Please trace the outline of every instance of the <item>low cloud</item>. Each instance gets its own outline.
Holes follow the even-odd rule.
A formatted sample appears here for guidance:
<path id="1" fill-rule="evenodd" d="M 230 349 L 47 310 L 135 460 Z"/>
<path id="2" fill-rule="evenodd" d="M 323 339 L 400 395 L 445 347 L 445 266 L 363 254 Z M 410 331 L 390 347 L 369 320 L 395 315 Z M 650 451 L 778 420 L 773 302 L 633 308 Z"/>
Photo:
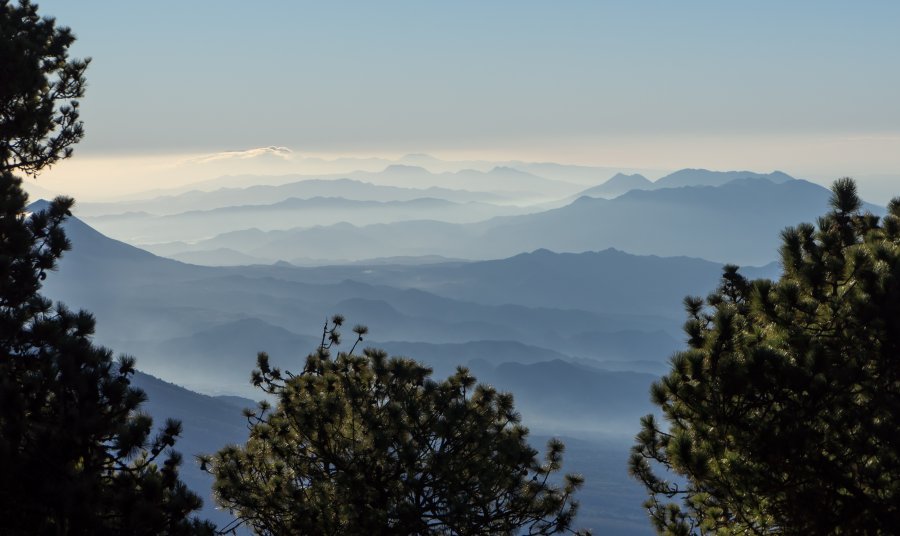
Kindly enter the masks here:
<path id="1" fill-rule="evenodd" d="M 275 146 L 270 146 L 237 151 L 226 151 L 199 156 L 191 159 L 189 163 L 196 163 L 201 164 L 225 160 L 244 160 L 262 157 L 273 156 L 288 160 L 292 157 L 293 151 L 287 147 Z"/>

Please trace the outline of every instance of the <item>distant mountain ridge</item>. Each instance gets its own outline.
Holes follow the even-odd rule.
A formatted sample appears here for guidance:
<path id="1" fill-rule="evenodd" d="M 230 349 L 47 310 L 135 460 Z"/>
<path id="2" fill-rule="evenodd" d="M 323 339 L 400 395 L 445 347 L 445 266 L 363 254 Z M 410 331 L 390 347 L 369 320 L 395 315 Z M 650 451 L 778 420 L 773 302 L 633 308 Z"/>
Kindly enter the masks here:
<path id="1" fill-rule="evenodd" d="M 680 170 L 658 179 L 654 184 L 657 188 L 668 187 L 701 186 L 721 186 L 733 181 L 741 179 L 764 179 L 779 184 L 796 179 L 780 171 L 775 171 L 765 174 L 748 171 L 713 171 L 705 169 L 689 169 Z"/>
<path id="2" fill-rule="evenodd" d="M 545 248 L 560 252 L 598 251 L 611 247 L 643 255 L 686 256 L 747 265 L 762 265 L 778 259 L 778 235 L 786 227 L 814 220 L 828 210 L 829 190 L 807 181 L 783 178 L 776 172 L 774 181 L 765 176 L 737 178 L 733 175 L 711 172 L 720 180 L 731 179 L 720 186 L 683 186 L 630 191 L 612 199 L 583 196 L 562 207 L 528 214 L 498 217 L 478 223 L 458 224 L 429 220 L 403 221 L 361 226 L 342 224 L 267 232 L 225 234 L 190 245 L 157 245 L 152 250 L 165 254 L 181 254 L 187 251 L 227 248 L 261 259 L 292 261 L 300 256 L 352 260 L 383 256 L 412 256 L 431 255 L 475 259 L 505 258 L 522 252 Z M 883 208 L 867 204 L 865 208 L 877 214 L 883 213 Z"/>
<path id="3" fill-rule="evenodd" d="M 775 258 L 774 250 L 765 258 L 758 242 L 749 245 L 753 255 L 738 255 L 727 249 L 737 242 L 689 241 L 688 236 L 703 236 L 702 219 L 727 221 L 730 214 L 747 214 L 741 225 L 765 229 L 774 237 L 784 227 L 825 211 L 827 204 L 814 211 L 804 209 L 815 197 L 817 204 L 827 190 L 780 172 L 724 171 L 682 169 L 653 182 L 639 174 L 617 174 L 602 184 L 584 191 L 565 205 L 560 200 L 525 206 L 475 201 L 481 193 L 471 190 L 403 188 L 351 179 L 309 180 L 273 186 L 259 186 L 185 194 L 123 205 L 90 205 L 80 208 L 91 223 L 106 233 L 165 255 L 210 265 L 284 261 L 301 264 L 317 258 L 353 262 L 364 258 L 438 256 L 475 259 L 500 258 L 539 248 L 576 252 L 614 247 L 639 253 L 671 256 L 679 254 L 745 264 L 762 264 Z M 436 174 L 417 166 L 394 164 L 379 172 L 357 172 L 358 178 L 388 174 L 412 184 L 428 185 L 432 179 L 485 190 L 503 183 L 515 188 L 534 182 L 554 190 L 562 184 L 509 167 L 497 166 L 485 172 L 471 169 Z M 638 224 L 660 219 L 665 211 L 669 220 L 658 224 L 668 240 L 662 241 L 651 230 L 637 237 L 632 222 L 611 235 L 607 231 L 628 220 L 611 216 L 626 204 L 632 207 L 625 217 L 641 216 Z M 778 199 L 792 188 L 779 188 L 794 183 L 808 184 L 806 199 L 797 198 L 800 218 L 792 220 L 791 207 Z M 748 200 L 769 206 L 756 195 L 765 190 L 779 210 L 766 206 L 770 222 L 755 222 L 746 208 Z M 520 230 L 513 236 L 494 239 L 514 226 Z M 655 192 L 653 197 L 633 197 L 633 192 Z M 523 226 L 528 220 L 545 222 L 543 226 Z M 607 206 L 589 200 L 606 198 L 613 202 Z M 687 188 L 689 195 L 667 192 Z M 702 188 L 720 188 L 716 196 Z M 735 193 L 744 187 L 746 199 Z M 91 218 L 105 210 L 108 216 Z M 587 234 L 596 225 L 601 232 Z"/>
<path id="4" fill-rule="evenodd" d="M 543 249 L 501 260 L 479 263 L 451 262 L 424 266 L 370 265 L 303 269 L 287 265 L 210 268 L 175 262 L 109 239 L 74 217 L 65 225 L 74 247 L 46 281 L 45 294 L 74 308 L 85 307 L 98 318 L 97 342 L 136 356 L 139 368 L 225 398 L 200 395 L 143 374 L 136 375 L 134 384 L 145 389 L 150 399 L 144 408 L 160 422 L 164 417 L 182 418 L 186 432 L 175 448 L 185 454 L 184 479 L 208 501 L 204 513 L 224 524 L 228 514 L 212 508 L 208 476 L 201 472 L 193 457 L 246 439 L 246 421 L 239 412 L 248 401 L 232 395 L 259 396 L 247 380 L 258 350 L 270 352 L 274 364 L 295 372 L 302 368 L 305 355 L 317 346 L 322 322 L 329 314 L 344 313 L 349 321 L 369 324 L 372 335 L 363 342 L 434 365 L 438 379 L 458 365 L 468 365 L 480 380 L 513 393 L 524 423 L 533 430 L 555 435 L 581 433 L 600 438 L 594 443 L 567 439 L 566 470 L 587 473 L 582 514 L 595 528 L 632 526 L 638 534 L 646 522 L 640 507 L 641 489 L 631 490 L 624 469 L 628 445 L 639 417 L 652 410 L 646 393 L 656 375 L 628 369 L 630 363 L 641 370 L 658 371 L 672 352 L 684 345 L 676 333 L 683 313 L 674 293 L 704 292 L 714 286 L 721 266 L 697 259 L 640 257 L 613 250 L 561 255 Z M 577 294 L 590 310 L 568 308 Z M 534 436 L 537 446 L 547 438 Z M 671 286 L 670 294 L 657 292 Z"/>
<path id="5" fill-rule="evenodd" d="M 486 171 L 474 169 L 464 169 L 439 173 L 434 173 L 422 167 L 402 164 L 392 164 L 380 172 L 355 172 L 350 174 L 351 177 L 379 182 L 388 181 L 395 182 L 399 179 L 405 181 L 412 181 L 430 185 L 436 184 L 445 188 L 473 189 L 520 196 L 529 194 L 558 195 L 562 192 L 569 193 L 578 190 L 578 185 L 562 180 L 550 179 L 509 166 L 497 165 Z"/>
<path id="6" fill-rule="evenodd" d="M 582 197 L 565 207 L 536 214 L 503 218 L 503 224 L 487 228 L 483 236 L 486 241 L 520 251 L 549 246 L 557 251 L 585 251 L 612 247 L 643 255 L 686 256 L 739 264 L 762 265 L 777 259 L 779 235 L 783 228 L 814 220 L 828 210 L 829 189 L 799 179 L 779 183 L 757 178 L 732 180 L 720 186 L 695 186 L 631 191 L 613 199 Z"/>
<path id="7" fill-rule="evenodd" d="M 436 187 L 416 188 L 381 185 L 350 178 L 316 179 L 305 179 L 298 176 L 298 180 L 278 185 L 256 185 L 244 187 L 227 187 L 209 191 L 194 190 L 178 194 L 163 195 L 146 199 L 107 203 L 79 203 L 76 207 L 76 214 L 80 216 L 96 216 L 120 213 L 126 211 L 140 211 L 158 215 L 174 214 L 194 210 L 207 210 L 238 205 L 260 205 L 277 203 L 290 198 L 337 197 L 357 201 L 398 202 L 422 198 L 436 198 L 459 203 L 504 201 L 503 196 L 486 192 L 458 190 Z"/>
<path id="8" fill-rule="evenodd" d="M 363 343 L 425 362 L 442 378 L 459 365 L 468 366 L 479 380 L 513 393 L 526 425 L 547 434 L 583 433 L 617 436 L 616 450 L 600 450 L 566 439 L 566 471 L 592 471 L 582 492 L 582 512 L 598 530 L 606 523 L 649 531 L 640 503 L 645 493 L 623 470 L 639 417 L 653 411 L 647 391 L 674 352 L 684 348 L 682 297 L 707 294 L 718 282 L 723 262 L 767 265 L 742 269 L 747 277 L 777 277 L 778 232 L 784 227 L 813 219 L 827 210 L 828 190 L 783 174 L 681 170 L 653 183 L 640 174 L 612 176 L 607 192 L 629 188 L 605 200 L 587 194 L 562 207 L 465 224 L 420 219 L 365 225 L 339 223 L 295 230 L 242 229 L 193 244 L 164 244 L 184 260 L 205 246 L 226 259 L 265 263 L 342 255 L 369 260 L 364 263 L 303 268 L 283 262 L 250 266 L 208 267 L 178 262 L 111 239 L 74 216 L 65 224 L 74 249 L 63 256 L 58 273 L 50 273 L 44 288 L 47 296 L 90 311 L 98 318 L 97 342 L 138 358 L 138 368 L 216 396 L 199 395 L 139 372 L 134 381 L 151 396 L 146 408 L 161 425 L 163 417 L 183 418 L 186 432 L 175 448 L 185 454 L 184 478 L 207 500 L 205 514 L 226 522 L 229 514 L 212 508 L 208 476 L 200 471 L 192 456 L 246 440 L 246 420 L 239 411 L 249 400 L 233 395 L 259 396 L 248 384 L 257 351 L 268 351 L 274 364 L 296 373 L 320 342 L 322 322 L 335 312 L 372 329 Z M 421 194 L 424 189 L 362 186 L 359 180 L 337 179 L 350 190 L 374 195 Z M 401 208 L 416 203 L 414 199 L 355 200 L 354 209 L 379 203 Z M 342 202 L 328 195 L 272 201 L 306 209 L 308 199 L 331 197 L 332 208 Z M 436 212 L 451 203 L 478 203 L 435 196 L 424 209 Z M 228 216 L 251 208 L 223 209 L 204 209 Z M 110 222 L 153 215 L 147 214 L 107 216 Z M 206 199 L 193 193 L 172 203 Z M 305 184 L 305 193 L 329 186 Z M 663 182 L 664 187 L 630 188 Z M 453 191 L 462 198 L 478 192 Z M 249 188 L 228 195 L 247 195 Z"/>
<path id="9" fill-rule="evenodd" d="M 184 462 L 180 469 L 180 476 L 190 489 L 199 494 L 203 501 L 200 517 L 211 520 L 221 528 L 233 520 L 233 515 L 217 506 L 211 490 L 213 477 L 200 469 L 195 456 L 213 453 L 227 445 L 246 441 L 247 436 L 246 419 L 241 412 L 242 408 L 236 407 L 234 401 L 225 401 L 192 391 L 142 372 L 136 372 L 132 379 L 132 385 L 146 392 L 147 400 L 140 409 L 153 417 L 155 427 L 161 427 L 169 417 L 182 421 L 183 430 L 173 449 L 184 456 Z M 238 532 L 243 535 L 250 533 Z"/>
<path id="10" fill-rule="evenodd" d="M 770 173 L 760 173 L 748 171 L 715 171 L 704 169 L 694 169 L 689 168 L 679 170 L 662 177 L 655 181 L 651 181 L 642 175 L 638 174 L 629 175 L 618 173 L 606 181 L 596 186 L 582 191 L 575 196 L 599 197 L 608 199 L 620 196 L 632 190 L 651 190 L 663 188 L 672 188 L 696 186 L 722 186 L 736 180 L 749 179 L 763 179 L 778 184 L 798 179 L 780 171 L 774 171 Z"/>
<path id="11" fill-rule="evenodd" d="M 653 189 L 654 183 L 640 174 L 628 174 L 618 173 L 600 185 L 581 191 L 576 197 L 584 196 L 610 198 L 620 195 L 634 189 Z"/>
<path id="12" fill-rule="evenodd" d="M 86 221 L 108 235 L 136 244 L 161 243 L 176 240 L 188 242 L 204 239 L 224 233 L 252 228 L 269 231 L 292 228 L 331 225 L 344 222 L 361 225 L 427 218 L 454 223 L 468 223 L 480 221 L 499 215 L 511 215 L 525 213 L 527 209 L 506 205 L 502 206 L 473 201 L 461 203 L 434 197 L 422 197 L 392 201 L 358 200 L 329 196 L 316 196 L 309 198 L 290 197 L 270 204 L 247 203 L 204 209 L 194 209 L 172 214 L 156 215 L 141 211 L 134 211 L 97 217 L 83 216 Z"/>
<path id="13" fill-rule="evenodd" d="M 74 217 L 65 225 L 75 248 L 61 260 L 61 272 L 47 279 L 48 295 L 97 314 L 101 339 L 118 349 L 159 360 L 172 355 L 204 355 L 205 349 L 237 368 L 235 378 L 243 378 L 253 364 L 254 349 L 278 348 L 277 354 L 305 355 L 314 344 L 315 329 L 323 315 L 340 312 L 357 321 L 369 323 L 380 340 L 427 341 L 438 344 L 474 341 L 514 341 L 534 348 L 551 348 L 563 355 L 615 360 L 664 358 L 677 342 L 669 335 L 649 335 L 660 330 L 675 333 L 680 322 L 680 300 L 684 293 L 704 293 L 714 286 L 721 267 L 703 260 L 638 257 L 611 250 L 577 255 L 538 251 L 499 261 L 474 263 L 454 262 L 413 266 L 371 265 L 304 269 L 287 265 L 217 268 L 194 266 L 163 258 L 107 238 Z M 166 367 L 197 370 L 175 361 Z M 628 341 L 657 341 L 645 346 Z"/>

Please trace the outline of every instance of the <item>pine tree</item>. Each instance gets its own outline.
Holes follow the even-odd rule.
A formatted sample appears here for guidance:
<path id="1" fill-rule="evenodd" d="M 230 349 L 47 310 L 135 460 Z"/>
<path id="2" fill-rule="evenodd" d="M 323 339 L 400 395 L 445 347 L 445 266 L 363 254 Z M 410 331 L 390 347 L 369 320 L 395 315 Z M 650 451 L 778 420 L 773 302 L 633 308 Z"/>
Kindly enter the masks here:
<path id="1" fill-rule="evenodd" d="M 46 210 L 26 215 L 20 180 L 3 171 L 0 182 L 0 391 L 0 534 L 211 534 L 212 526 L 189 519 L 191 513 L 201 507 L 201 500 L 178 479 L 179 455 L 168 451 L 182 427 L 171 419 L 155 437 L 151 437 L 152 419 L 138 410 L 146 395 L 129 385 L 135 361 L 125 356 L 114 362 L 110 351 L 90 343 L 95 321 L 86 311 L 72 312 L 60 304 L 54 305 L 38 293 L 42 280 L 68 245 L 62 226 L 71 206 L 71 200 L 58 198 Z M 166 457 L 161 466 L 155 462 L 162 456 Z"/>
<path id="2" fill-rule="evenodd" d="M 27 196 L 15 171 L 33 175 L 71 154 L 71 146 L 84 135 L 74 100 L 83 96 L 86 61 L 68 60 L 67 49 L 74 39 L 69 29 L 56 27 L 53 20 L 38 17 L 35 6 L 24 0 L 15 6 L 4 0 L 0 5 L 0 535 L 212 534 L 213 526 L 189 518 L 202 503 L 178 478 L 179 456 L 169 450 L 180 431 L 180 423 L 168 420 L 162 430 L 152 438 L 152 419 L 138 410 L 146 395 L 129 385 L 135 361 L 127 356 L 114 361 L 109 350 L 91 344 L 95 320 L 85 311 L 74 312 L 39 295 L 41 283 L 70 245 L 62 228 L 74 201 L 60 197 L 41 210 L 26 214 Z"/>
<path id="3" fill-rule="evenodd" d="M 853 180 L 843 178 L 833 184 L 832 209 L 814 225 L 804 224 L 783 231 L 781 251 L 783 274 L 778 281 L 746 280 L 734 265 L 726 267 L 721 286 L 706 299 L 686 297 L 688 349 L 672 357 L 672 371 L 652 388 L 652 397 L 669 424 L 665 428 L 651 416 L 644 417 L 631 460 L 631 473 L 645 485 L 650 495 L 647 505 L 655 526 L 661 534 L 894 534 L 900 525 L 900 303 L 900 198 L 893 199 L 883 220 L 863 211 Z M 661 467 L 671 473 L 669 481 L 656 472 Z"/>
<path id="4" fill-rule="evenodd" d="M 527 431 L 520 423 L 510 395 L 477 383 L 464 368 L 440 383 L 429 378 L 431 370 L 407 358 L 390 358 L 382 351 L 367 348 L 360 356 L 351 349 L 332 358 L 329 348 L 338 341 L 337 327 L 343 320 L 337 316 L 334 325 L 326 325 L 319 351 L 308 356 L 303 371 L 296 375 L 270 367 L 266 354 L 260 354 L 252 382 L 278 401 L 274 408 L 263 402 L 257 411 L 247 411 L 251 434 L 245 446 L 229 446 L 204 461 L 214 476 L 216 499 L 259 535 L 344 534 L 550 534 L 569 531 L 577 506 L 572 495 L 582 482 L 579 476 L 566 475 L 560 485 L 550 478 L 560 469 L 563 444 L 551 440 L 544 464 L 536 459 L 537 452 L 526 443 Z M 358 343 L 366 329 L 356 327 Z"/>
<path id="5" fill-rule="evenodd" d="M 0 170 L 35 175 L 42 169 L 70 156 L 74 145 L 83 137 L 84 132 L 78 111 L 78 99 L 83 96 L 85 85 L 84 73 L 90 61 L 69 58 L 68 49 L 76 39 L 69 28 L 56 26 L 53 18 L 39 16 L 35 5 L 26 0 L 20 0 L 17 7 L 7 0 L 0 0 L 0 111 Z"/>

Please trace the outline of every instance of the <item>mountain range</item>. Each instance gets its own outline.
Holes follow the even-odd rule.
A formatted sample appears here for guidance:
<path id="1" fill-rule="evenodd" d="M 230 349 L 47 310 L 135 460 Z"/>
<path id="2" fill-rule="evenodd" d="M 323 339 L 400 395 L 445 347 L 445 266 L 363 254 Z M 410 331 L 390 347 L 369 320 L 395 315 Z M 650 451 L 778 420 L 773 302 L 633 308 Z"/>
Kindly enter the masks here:
<path id="1" fill-rule="evenodd" d="M 315 258 L 348 261 L 385 256 L 413 256 L 433 255 L 472 259 L 498 259 L 541 248 L 562 252 L 578 252 L 616 248 L 643 255 L 677 256 L 683 255 L 739 264 L 761 265 L 777 260 L 778 237 L 783 228 L 813 220 L 828 209 L 829 190 L 815 184 L 774 174 L 776 181 L 760 177 L 735 179 L 718 186 L 686 186 L 630 191 L 612 199 L 583 196 L 562 207 L 520 215 L 495 217 L 481 222 L 460 224 L 432 219 L 409 220 L 358 226 L 347 223 L 266 231 L 254 228 L 230 232 L 192 243 L 178 242 L 144 246 L 159 254 L 172 256 L 192 253 L 196 262 L 203 262 L 203 252 L 213 253 L 221 261 L 228 251 L 263 262 L 287 261 L 301 264 Z M 867 209 L 879 214 L 883 209 L 868 204 Z"/>
<path id="2" fill-rule="evenodd" d="M 85 218 L 131 212 L 144 212 L 154 215 L 167 215 L 196 210 L 207 210 L 238 205 L 260 205 L 276 203 L 292 198 L 308 199 L 315 197 L 339 197 L 350 200 L 390 202 L 408 201 L 421 198 L 435 198 L 457 203 L 480 202 L 492 203 L 508 201 L 503 195 L 486 192 L 443 188 L 433 186 L 420 188 L 389 186 L 354 179 L 337 177 L 329 179 L 309 178 L 296 175 L 283 178 L 286 182 L 278 185 L 260 184 L 243 187 L 224 187 L 211 190 L 192 190 L 175 194 L 158 195 L 146 198 L 112 202 L 78 203 L 76 214 Z M 248 177 L 246 181 L 252 181 L 254 177 Z"/>
<path id="3" fill-rule="evenodd" d="M 617 251 L 564 255 L 541 251 L 493 262 L 303 268 L 282 265 L 221 268 L 197 266 L 166 259 L 101 235 L 74 217 L 66 225 L 75 248 L 62 259 L 60 271 L 47 281 L 47 291 L 55 298 L 92 311 L 98 317 L 100 341 L 144 357 L 145 369 L 161 375 L 229 363 L 219 371 L 242 389 L 257 350 L 275 349 L 275 358 L 295 359 L 314 348 L 317 327 L 327 315 L 339 312 L 369 325 L 376 340 L 458 344 L 485 341 L 505 341 L 513 353 L 520 345 L 547 350 L 546 358 L 588 359 L 595 363 L 603 361 L 663 361 L 677 345 L 681 292 L 703 293 L 714 286 L 719 268 L 715 263 L 691 259 L 667 259 L 631 256 Z M 626 272 L 644 271 L 658 286 L 626 278 Z M 185 360 L 171 361 L 172 354 L 195 355 L 196 366 Z M 578 289 L 596 281 L 589 295 Z M 678 292 L 660 293 L 666 282 Z"/>
<path id="4" fill-rule="evenodd" d="M 208 501 L 203 514 L 224 525 L 229 514 L 211 508 L 208 476 L 199 471 L 193 457 L 246 438 L 246 422 L 239 412 L 261 394 L 248 383 L 257 352 L 266 351 L 275 365 L 295 372 L 321 341 L 323 322 L 336 312 L 370 328 L 364 344 L 427 363 L 438 379 L 465 365 L 481 380 L 513 394 L 537 448 L 551 435 L 565 437 L 567 467 L 587 475 L 579 522 L 610 534 L 647 534 L 641 489 L 626 474 L 627 450 L 642 415 L 651 412 L 649 385 L 668 369 L 668 358 L 684 347 L 682 297 L 706 294 L 717 286 L 723 261 L 750 264 L 741 271 L 749 277 L 778 277 L 777 238 L 784 227 L 812 220 L 828 209 L 828 190 L 780 173 L 718 172 L 685 169 L 653 182 L 640 175 L 616 175 L 596 188 L 544 178 L 538 167 L 433 173 L 411 166 L 389 172 L 421 188 L 399 187 L 362 181 L 369 170 L 352 177 L 286 182 L 280 185 L 197 191 L 115 205 L 89 205 L 77 213 L 120 234 L 167 233 L 179 240 L 153 246 L 154 252 L 206 262 L 215 256 L 236 266 L 202 266 L 173 260 L 110 238 L 75 216 L 65 226 L 73 246 L 44 284 L 47 296 L 93 313 L 98 319 L 96 341 L 139 359 L 135 383 L 150 395 L 146 410 L 157 419 L 182 418 L 186 433 L 176 447 L 185 453 L 184 479 Z M 556 206 L 518 203 L 529 195 L 542 196 L 560 184 Z M 306 259 L 369 259 L 380 260 L 304 267 L 291 264 Z M 415 181 L 438 175 L 465 183 L 438 190 Z M 217 236 L 188 242 L 179 227 Z M 327 218 L 343 211 L 360 220 L 330 223 Z M 486 218 L 457 219 L 465 208 L 486 213 Z M 591 170 L 565 168 L 579 181 Z M 531 193 L 516 190 L 514 184 L 531 184 Z M 302 217 L 319 225 L 301 225 Z"/>
<path id="5" fill-rule="evenodd" d="M 777 184 L 797 179 L 777 170 L 766 174 L 748 171 L 714 171 L 703 169 L 683 169 L 665 176 L 655 181 L 650 180 L 640 174 L 628 174 L 618 173 L 600 185 L 582 191 L 574 197 L 586 196 L 591 197 L 614 198 L 633 190 L 651 190 L 663 188 L 672 188 L 696 186 L 721 186 L 733 181 L 747 179 L 764 179 Z"/>
<path id="6" fill-rule="evenodd" d="M 178 241 L 194 241 L 225 233 L 251 228 L 265 231 L 282 229 L 287 226 L 306 227 L 347 223 L 358 226 L 371 224 L 431 218 L 451 223 L 472 223 L 503 214 L 519 214 L 527 210 L 513 205 L 495 205 L 473 201 L 461 203 L 433 197 L 424 197 L 398 201 L 355 200 L 338 197 L 316 197 L 307 198 L 290 197 L 274 203 L 232 205 L 202 210 L 191 210 L 174 214 L 156 215 L 142 211 L 132 211 L 84 218 L 95 228 L 131 243 L 153 243 Z"/>
<path id="7" fill-rule="evenodd" d="M 267 350 L 277 365 L 296 371 L 304 355 L 318 344 L 321 322 L 329 312 L 349 312 L 348 319 L 372 323 L 374 335 L 382 335 L 390 323 L 395 341 L 365 341 L 396 355 L 410 356 L 434 366 L 436 378 L 446 376 L 458 365 L 468 365 L 478 378 L 513 393 L 528 425 L 539 432 L 531 439 L 541 450 L 548 434 L 563 435 L 568 446 L 565 469 L 593 475 L 583 491 L 585 502 L 580 521 L 599 530 L 606 527 L 616 534 L 640 534 L 646 531 L 639 489 L 624 473 L 625 446 L 640 416 L 652 410 L 646 392 L 656 373 L 606 369 L 602 361 L 524 342 L 530 332 L 553 339 L 601 325 L 595 334 L 626 354 L 633 351 L 632 343 L 644 343 L 639 352 L 673 352 L 679 342 L 665 332 L 639 332 L 638 327 L 649 321 L 671 325 L 671 321 L 651 315 L 604 315 L 587 311 L 541 308 L 510 304 L 495 306 L 446 298 L 411 288 L 398 288 L 350 280 L 330 281 L 346 274 L 328 274 L 327 268 L 299 268 L 286 265 L 224 268 L 194 266 L 162 258 L 104 236 L 74 217 L 65 226 L 75 248 L 64 256 L 58 272 L 50 274 L 44 290 L 51 297 L 94 312 L 98 320 L 97 341 L 138 357 L 138 367 L 170 381 L 139 372 L 133 382 L 149 395 L 145 410 L 160 422 L 169 416 L 183 420 L 184 434 L 175 448 L 185 455 L 182 477 L 207 503 L 202 515 L 224 525 L 230 515 L 213 507 L 208 476 L 200 471 L 194 456 L 245 440 L 247 425 L 239 412 L 261 394 L 250 388 L 248 380 L 256 351 Z M 457 262 L 440 267 L 445 270 L 475 268 L 464 276 L 472 279 L 480 270 L 503 270 L 496 262 L 486 268 Z M 398 285 L 416 266 L 382 265 Z M 528 254 L 546 266 L 553 265 L 556 254 L 544 251 Z M 572 270 L 584 256 L 559 256 Z M 174 381 L 220 396 L 202 395 L 169 382 Z M 361 277 L 379 265 L 353 267 Z M 662 370 L 665 356 L 646 356 Z M 495 339 L 466 340 L 469 336 L 482 337 L 486 327 Z M 283 326 L 307 324 L 305 334 Z M 510 269 L 520 270 L 521 258 L 511 260 Z M 631 325 L 635 331 L 603 331 Z M 602 252 L 595 255 L 625 255 L 620 252 Z M 516 301 L 514 289 L 510 289 L 510 301 Z M 637 370 L 647 365 L 635 359 Z"/>

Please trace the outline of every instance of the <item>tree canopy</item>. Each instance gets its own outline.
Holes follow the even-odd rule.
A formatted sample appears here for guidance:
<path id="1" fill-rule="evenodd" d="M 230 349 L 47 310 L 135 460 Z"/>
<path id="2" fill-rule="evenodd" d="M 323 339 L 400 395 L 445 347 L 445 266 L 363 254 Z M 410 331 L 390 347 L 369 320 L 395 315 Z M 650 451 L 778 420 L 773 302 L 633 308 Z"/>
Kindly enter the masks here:
<path id="1" fill-rule="evenodd" d="M 36 5 L 24 0 L 15 5 L 8 0 L 0 0 L 0 111 L 0 171 L 16 171 L 32 175 L 72 154 L 72 146 L 82 138 L 84 133 L 78 110 L 78 99 L 84 95 L 85 83 L 84 73 L 90 60 L 72 59 L 67 52 L 75 38 L 69 28 L 56 26 L 55 19 L 38 15 Z"/>
<path id="2" fill-rule="evenodd" d="M 42 280 L 68 245 L 62 226 L 71 206 L 71 200 L 58 199 L 40 211 L 25 216 L 24 196 L 18 179 L 0 171 L 0 380 L 0 511 L 0 534 L 211 534 L 212 526 L 191 519 L 189 514 L 201 507 L 201 500 L 178 479 L 179 454 L 169 451 L 181 429 L 179 422 L 169 420 L 158 434 L 152 435 L 152 418 L 138 411 L 146 395 L 130 385 L 135 360 L 126 356 L 114 361 L 110 350 L 91 344 L 95 320 L 85 311 L 73 312 L 61 304 L 54 305 L 38 293 Z"/>
<path id="3" fill-rule="evenodd" d="M 539 462 L 515 411 L 511 395 L 477 383 L 464 368 L 443 382 L 430 379 L 431 370 L 410 359 L 387 356 L 382 350 L 366 349 L 361 355 L 354 353 L 355 347 L 332 358 L 329 348 L 339 340 L 337 328 L 344 319 L 336 317 L 333 324 L 326 324 L 321 347 L 307 358 L 302 372 L 294 374 L 270 367 L 266 353 L 260 354 L 252 382 L 277 399 L 275 407 L 263 402 L 256 411 L 246 411 L 251 425 L 247 444 L 227 447 L 205 461 L 215 477 L 216 499 L 259 535 L 328 534 L 549 534 L 569 531 L 577 506 L 572 495 L 582 482 L 579 476 L 567 475 L 559 483 L 552 477 L 560 469 L 563 444 L 551 440 L 544 463 Z M 366 329 L 356 327 L 358 343 Z"/>
<path id="4" fill-rule="evenodd" d="M 688 349 L 673 356 L 670 373 L 652 387 L 652 397 L 668 423 L 664 427 L 651 415 L 644 418 L 631 459 L 631 473 L 645 485 L 650 495 L 647 505 L 656 528 L 663 534 L 844 534 L 893 534 L 900 525 L 900 295 L 900 198 L 893 199 L 883 219 L 863 211 L 853 180 L 843 179 L 834 182 L 830 211 L 814 224 L 803 224 L 783 231 L 781 251 L 783 274 L 778 281 L 744 279 L 735 266 L 726 266 L 721 285 L 705 299 L 686 297 Z"/>
<path id="5" fill-rule="evenodd" d="M 58 101 L 82 97 L 84 86 L 83 72 L 87 62 L 67 59 L 67 50 L 74 38 L 67 29 L 56 27 L 53 20 L 38 17 L 35 6 L 24 0 L 15 6 L 4 0 L 0 5 L 0 534 L 18 535 L 211 534 L 214 527 L 189 517 L 202 503 L 178 478 L 179 455 L 170 451 L 181 425 L 171 420 L 154 436 L 151 418 L 139 411 L 146 395 L 130 385 L 135 361 L 127 356 L 114 361 L 110 350 L 92 344 L 94 320 L 88 312 L 74 312 L 39 295 L 42 282 L 69 246 L 63 226 L 74 201 L 63 197 L 26 213 L 27 197 L 15 172 L 34 174 L 71 154 L 71 146 L 83 135 L 75 101 L 60 105 Z"/>

